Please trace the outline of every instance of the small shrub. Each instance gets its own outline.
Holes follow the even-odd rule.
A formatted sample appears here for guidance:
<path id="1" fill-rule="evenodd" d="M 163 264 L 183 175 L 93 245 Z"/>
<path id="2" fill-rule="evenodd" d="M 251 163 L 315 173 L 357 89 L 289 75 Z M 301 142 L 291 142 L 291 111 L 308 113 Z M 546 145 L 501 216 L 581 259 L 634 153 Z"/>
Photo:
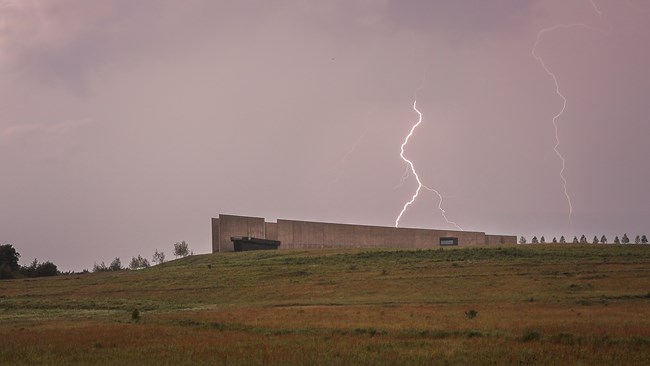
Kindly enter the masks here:
<path id="1" fill-rule="evenodd" d="M 567 333 L 559 333 L 551 338 L 553 342 L 566 345 L 573 345 L 579 342 L 581 338 L 577 337 L 576 338 L 573 334 Z"/>
<path id="2" fill-rule="evenodd" d="M 136 307 L 132 312 L 131 315 L 131 319 L 136 322 L 140 321 L 141 317 L 140 312 Z"/>
<path id="3" fill-rule="evenodd" d="M 477 316 L 478 312 L 476 310 L 472 309 L 467 311 L 466 310 L 465 314 L 468 319 L 473 319 Z"/>
<path id="4" fill-rule="evenodd" d="M 379 333 L 375 328 L 371 327 L 369 328 L 356 328 L 354 332 L 359 335 L 369 335 L 372 337 L 378 334 Z"/>
<path id="5" fill-rule="evenodd" d="M 523 335 L 521 339 L 524 342 L 528 342 L 540 340 L 542 336 L 541 332 L 534 330 L 527 330 Z"/>
<path id="6" fill-rule="evenodd" d="M 219 330 L 223 330 L 225 329 L 225 325 L 221 323 L 215 322 L 211 322 L 208 327 Z"/>

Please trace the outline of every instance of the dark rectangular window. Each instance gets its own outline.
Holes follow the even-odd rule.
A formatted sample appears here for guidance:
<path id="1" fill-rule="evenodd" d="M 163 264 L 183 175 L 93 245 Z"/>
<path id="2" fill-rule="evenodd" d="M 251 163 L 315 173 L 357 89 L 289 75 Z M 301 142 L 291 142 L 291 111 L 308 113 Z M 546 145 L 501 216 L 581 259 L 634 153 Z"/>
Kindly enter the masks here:
<path id="1" fill-rule="evenodd" d="M 454 237 L 441 237 L 440 240 L 440 245 L 443 246 L 457 246 L 458 244 L 458 238 Z"/>

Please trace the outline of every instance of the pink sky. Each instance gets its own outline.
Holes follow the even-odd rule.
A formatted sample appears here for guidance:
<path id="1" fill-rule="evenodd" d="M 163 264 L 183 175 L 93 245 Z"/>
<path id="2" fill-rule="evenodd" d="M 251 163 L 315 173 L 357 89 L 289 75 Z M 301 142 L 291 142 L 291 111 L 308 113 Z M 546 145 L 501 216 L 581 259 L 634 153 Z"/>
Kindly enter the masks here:
<path id="1" fill-rule="evenodd" d="M 210 218 L 222 213 L 390 226 L 418 186 L 412 176 L 401 183 L 406 167 L 399 155 L 403 140 L 418 117 L 412 108 L 415 91 L 423 120 L 405 149 L 424 183 L 442 193 L 447 217 L 465 229 L 517 235 L 554 237 L 650 234 L 650 124 L 648 120 L 650 87 L 650 3 L 641 0 L 455 1 L 401 0 L 263 1 L 0 0 L 0 243 L 14 244 L 25 263 L 34 258 L 54 261 L 62 270 L 89 268 L 95 263 L 121 257 L 123 263 L 140 254 L 149 258 L 156 248 L 170 254 L 174 242 L 186 240 L 197 254 L 210 252 Z M 568 106 L 558 121 L 561 152 L 566 159 L 566 178 L 574 209 L 572 230 L 559 172 L 561 164 L 553 149 L 555 139 L 552 118 L 563 107 L 552 80 L 531 53 L 538 31 L 556 24 L 585 24 L 544 33 L 536 51 L 556 76 Z M 437 197 L 425 191 L 403 216 L 401 226 L 452 229 L 439 212 Z"/>

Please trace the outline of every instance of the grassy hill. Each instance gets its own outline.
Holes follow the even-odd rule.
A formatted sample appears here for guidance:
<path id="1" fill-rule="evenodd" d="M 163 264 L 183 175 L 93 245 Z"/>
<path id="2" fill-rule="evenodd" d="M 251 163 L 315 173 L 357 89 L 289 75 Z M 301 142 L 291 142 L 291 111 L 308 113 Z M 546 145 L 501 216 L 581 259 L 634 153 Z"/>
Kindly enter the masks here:
<path id="1" fill-rule="evenodd" d="M 222 364 L 477 364 L 606 364 L 629 365 L 650 364 L 650 246 L 636 245 L 544 245 L 501 248 L 469 248 L 422 250 L 379 250 L 271 251 L 198 255 L 177 260 L 144 270 L 61 276 L 53 278 L 0 281 L 0 365 L 69 364 L 207 365 Z M 133 310 L 138 309 L 140 320 L 133 318 Z"/>

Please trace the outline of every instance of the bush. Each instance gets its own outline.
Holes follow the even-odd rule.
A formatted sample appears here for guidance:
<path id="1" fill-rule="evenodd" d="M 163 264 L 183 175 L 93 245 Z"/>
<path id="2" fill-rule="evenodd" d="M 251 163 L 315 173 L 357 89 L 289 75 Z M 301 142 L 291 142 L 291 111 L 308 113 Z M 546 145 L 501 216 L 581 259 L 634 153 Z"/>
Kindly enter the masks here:
<path id="1" fill-rule="evenodd" d="M 542 336 L 541 332 L 533 330 L 527 330 L 523 335 L 521 339 L 524 342 L 528 342 L 533 341 L 540 340 Z"/>
<path id="2" fill-rule="evenodd" d="M 40 264 L 36 267 L 35 273 L 35 277 L 55 276 L 59 274 L 57 266 L 53 263 L 48 261 L 45 262 Z"/>
<path id="3" fill-rule="evenodd" d="M 139 269 L 146 268 L 150 267 L 150 264 L 148 260 L 140 255 L 137 256 L 139 257 L 132 257 L 129 267 L 133 270 Z"/>
<path id="4" fill-rule="evenodd" d="M 0 265 L 0 279 L 11 279 L 15 278 L 15 272 L 11 270 L 12 269 L 8 266 L 3 264 L 4 265 Z"/>
<path id="5" fill-rule="evenodd" d="M 139 310 L 136 308 L 132 311 L 131 315 L 131 319 L 136 322 L 138 322 L 141 318 Z"/>
<path id="6" fill-rule="evenodd" d="M 152 262 L 156 264 L 163 264 L 165 261 L 165 256 L 164 252 L 158 252 L 158 250 L 156 249 L 153 255 Z"/>
<path id="7" fill-rule="evenodd" d="M 467 311 L 466 310 L 465 314 L 468 319 L 473 319 L 477 316 L 478 312 L 476 310 L 472 309 Z"/>
<path id="8" fill-rule="evenodd" d="M 51 262 L 47 261 L 42 263 L 38 263 L 37 259 L 34 259 L 29 266 L 22 266 L 20 269 L 20 275 L 27 277 L 36 277 L 55 276 L 59 274 L 57 266 Z"/>
<path id="9" fill-rule="evenodd" d="M 101 264 L 94 263 L 93 267 L 92 272 L 102 272 L 109 271 L 109 269 L 105 264 L 104 262 L 101 262 Z"/>
<path id="10" fill-rule="evenodd" d="M 189 255 L 190 253 L 188 244 L 184 241 L 180 242 L 178 242 L 174 244 L 174 256 L 179 257 L 184 257 Z"/>

